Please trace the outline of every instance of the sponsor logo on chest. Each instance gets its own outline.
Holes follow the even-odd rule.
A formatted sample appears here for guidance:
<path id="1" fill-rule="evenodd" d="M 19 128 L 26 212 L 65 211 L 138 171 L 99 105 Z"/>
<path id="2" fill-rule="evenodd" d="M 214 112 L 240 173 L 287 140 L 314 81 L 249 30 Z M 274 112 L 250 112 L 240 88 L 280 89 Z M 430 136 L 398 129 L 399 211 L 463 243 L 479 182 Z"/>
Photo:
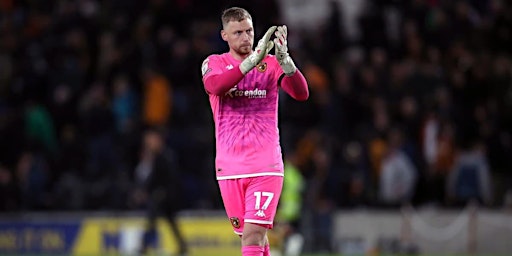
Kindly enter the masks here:
<path id="1" fill-rule="evenodd" d="M 231 88 L 225 95 L 231 97 L 231 98 L 238 97 L 257 98 L 266 98 L 267 94 L 267 90 L 265 89 L 259 89 L 257 88 L 249 90 L 239 90 L 236 85 L 235 87 Z"/>

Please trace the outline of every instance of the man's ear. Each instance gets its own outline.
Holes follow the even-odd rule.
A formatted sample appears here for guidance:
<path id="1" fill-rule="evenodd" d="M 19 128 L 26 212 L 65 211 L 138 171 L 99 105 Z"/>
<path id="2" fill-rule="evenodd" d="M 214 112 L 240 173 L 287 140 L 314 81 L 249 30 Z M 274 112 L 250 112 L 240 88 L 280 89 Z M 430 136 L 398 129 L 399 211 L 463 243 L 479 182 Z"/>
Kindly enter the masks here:
<path id="1" fill-rule="evenodd" d="M 221 36 L 224 41 L 227 41 L 227 34 L 225 30 L 221 30 L 220 32 Z"/>

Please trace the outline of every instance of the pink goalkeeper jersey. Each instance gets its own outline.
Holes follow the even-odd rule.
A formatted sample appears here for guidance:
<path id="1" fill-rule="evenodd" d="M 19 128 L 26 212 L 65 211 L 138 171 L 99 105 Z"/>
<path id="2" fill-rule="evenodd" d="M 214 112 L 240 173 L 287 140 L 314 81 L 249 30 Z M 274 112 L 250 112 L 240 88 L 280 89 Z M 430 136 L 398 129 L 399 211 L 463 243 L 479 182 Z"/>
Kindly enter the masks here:
<path id="1" fill-rule="evenodd" d="M 277 61 L 274 56 L 268 55 L 262 62 L 262 64 L 256 67 L 246 74 L 243 79 L 223 96 L 208 94 L 215 124 L 216 148 L 216 175 L 218 180 L 269 175 L 283 176 L 283 164 L 277 123 L 278 103 L 278 80 L 282 72 Z M 228 52 L 220 55 L 210 55 L 203 64 L 204 71 L 203 82 L 210 76 L 238 67 L 241 61 L 235 59 Z"/>

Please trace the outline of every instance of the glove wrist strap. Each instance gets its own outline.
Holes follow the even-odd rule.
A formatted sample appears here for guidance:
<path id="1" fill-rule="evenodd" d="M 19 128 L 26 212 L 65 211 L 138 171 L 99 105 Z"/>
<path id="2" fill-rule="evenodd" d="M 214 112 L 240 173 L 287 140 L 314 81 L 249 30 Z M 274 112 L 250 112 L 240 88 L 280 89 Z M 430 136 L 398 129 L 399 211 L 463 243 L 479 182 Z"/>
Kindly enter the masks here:
<path id="1" fill-rule="evenodd" d="M 285 75 L 290 76 L 294 74 L 295 73 L 297 69 L 291 57 L 287 54 L 287 56 L 281 61 L 279 63 Z"/>

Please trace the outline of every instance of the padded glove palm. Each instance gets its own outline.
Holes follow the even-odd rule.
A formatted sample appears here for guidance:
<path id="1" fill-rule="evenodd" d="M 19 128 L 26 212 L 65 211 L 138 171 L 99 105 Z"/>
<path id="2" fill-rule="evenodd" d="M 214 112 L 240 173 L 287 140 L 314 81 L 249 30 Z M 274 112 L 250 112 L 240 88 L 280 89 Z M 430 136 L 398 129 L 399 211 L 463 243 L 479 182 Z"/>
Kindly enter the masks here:
<path id="1" fill-rule="evenodd" d="M 276 57 L 284 73 L 288 76 L 293 75 L 297 69 L 291 57 L 289 56 L 287 44 L 287 29 L 286 25 L 282 25 L 284 26 L 279 26 L 275 32 L 276 37 L 274 40 Z"/>
<path id="2" fill-rule="evenodd" d="M 271 49 L 273 48 L 274 44 L 270 39 L 277 27 L 273 26 L 268 29 L 263 38 L 259 40 L 257 45 L 254 51 L 247 58 L 243 60 L 239 67 L 242 73 L 246 74 L 262 61 Z"/>

